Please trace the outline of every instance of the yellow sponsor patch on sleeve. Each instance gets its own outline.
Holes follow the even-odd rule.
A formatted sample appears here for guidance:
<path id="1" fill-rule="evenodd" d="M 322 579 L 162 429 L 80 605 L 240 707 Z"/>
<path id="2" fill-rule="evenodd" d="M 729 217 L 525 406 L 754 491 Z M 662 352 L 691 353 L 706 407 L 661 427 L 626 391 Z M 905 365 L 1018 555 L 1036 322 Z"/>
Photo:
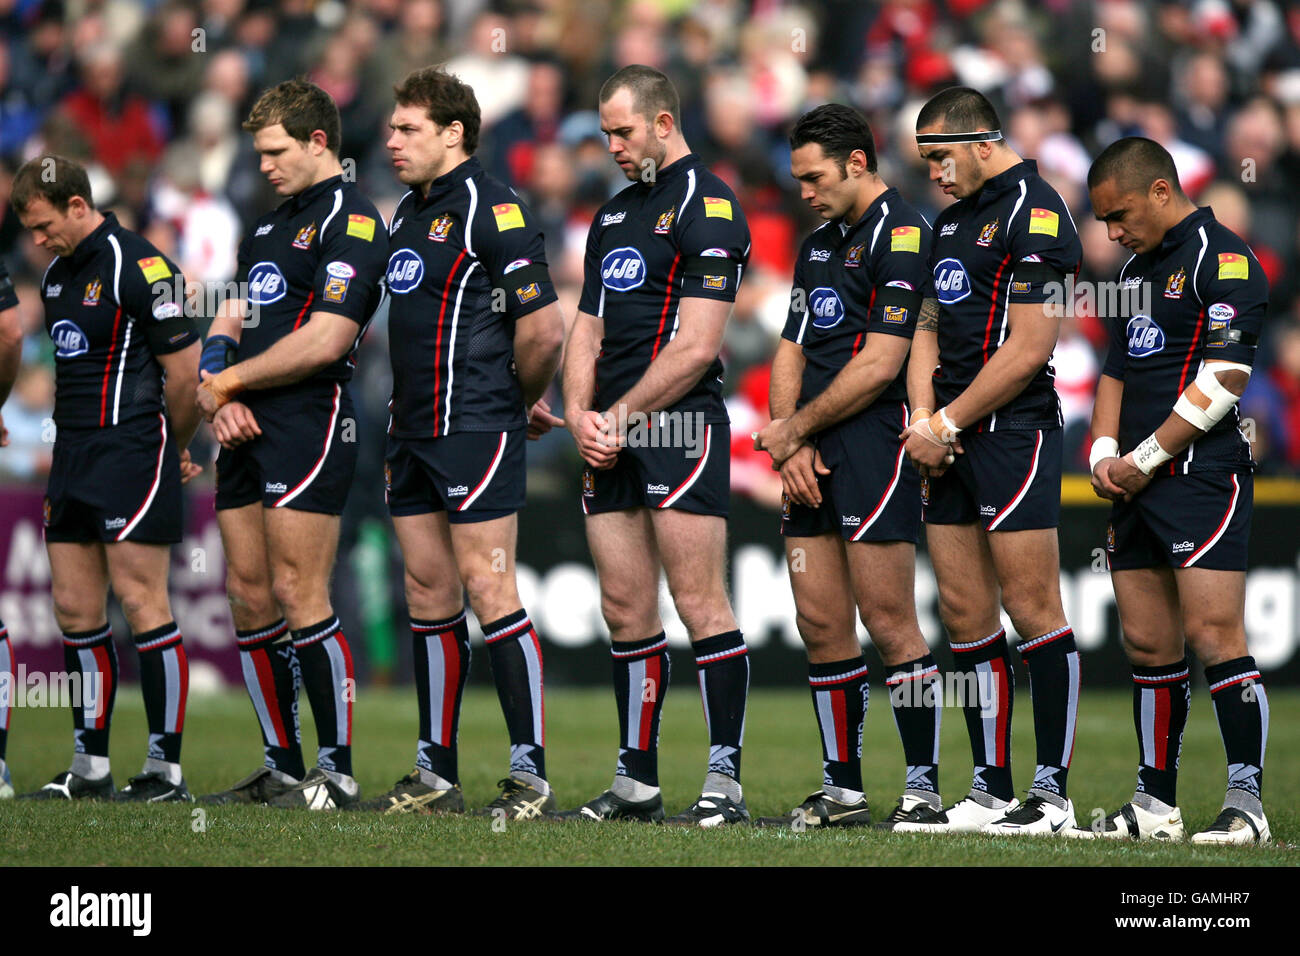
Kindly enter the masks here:
<path id="1" fill-rule="evenodd" d="M 1249 261 L 1244 255 L 1232 253 L 1219 253 L 1218 258 L 1218 279 L 1239 279 L 1244 280 L 1248 278 L 1249 270 Z"/>
<path id="2" fill-rule="evenodd" d="M 514 203 L 495 204 L 492 208 L 498 231 L 505 231 L 516 228 L 523 228 L 525 224 L 519 205 Z"/>
<path id="3" fill-rule="evenodd" d="M 718 197 L 711 197 L 705 196 L 703 199 L 706 217 L 710 217 L 723 218 L 729 220 L 733 219 L 731 202 L 727 199 Z"/>
<path id="4" fill-rule="evenodd" d="M 375 229 L 375 218 L 359 214 L 349 214 L 346 232 L 348 236 L 359 238 L 368 241 L 373 241 Z"/>
<path id="5" fill-rule="evenodd" d="M 171 271 L 166 262 L 162 257 L 155 256 L 142 258 L 136 261 L 146 280 L 151 283 L 167 279 L 172 275 Z"/>
<path id="6" fill-rule="evenodd" d="M 891 229 L 891 252 L 908 252 L 919 253 L 921 232 L 918 226 L 904 226 Z"/>
<path id="7" fill-rule="evenodd" d="M 1041 208 L 1032 208 L 1030 212 L 1029 229 L 1029 234 L 1041 234 L 1056 237 L 1059 231 L 1059 215 L 1052 210 Z"/>

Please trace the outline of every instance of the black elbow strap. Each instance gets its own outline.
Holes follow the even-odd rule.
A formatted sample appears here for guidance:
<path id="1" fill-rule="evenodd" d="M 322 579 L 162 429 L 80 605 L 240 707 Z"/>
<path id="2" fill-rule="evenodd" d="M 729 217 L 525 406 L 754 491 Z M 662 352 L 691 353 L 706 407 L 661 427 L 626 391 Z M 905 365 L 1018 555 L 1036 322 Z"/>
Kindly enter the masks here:
<path id="1" fill-rule="evenodd" d="M 693 256 L 685 259 L 683 265 L 683 276 L 712 277 L 722 277 L 735 281 L 740 273 L 740 262 L 729 257 L 713 256 Z"/>
<path id="2" fill-rule="evenodd" d="M 1040 283 L 1055 282 L 1064 283 L 1064 273 L 1059 269 L 1043 262 L 1017 262 L 1014 267 L 1011 278 L 1017 282 Z"/>
<path id="3" fill-rule="evenodd" d="M 531 284 L 535 283 L 540 287 L 551 280 L 546 266 L 540 263 L 530 263 L 502 275 L 499 280 L 499 285 L 511 292 L 518 292 L 525 289 Z"/>
<path id="4" fill-rule="evenodd" d="M 911 312 L 918 313 L 923 300 L 922 292 L 889 285 L 875 288 L 875 305 L 882 307 L 900 307 Z"/>
<path id="5" fill-rule="evenodd" d="M 156 355 L 177 351 L 199 338 L 195 324 L 192 319 L 183 315 L 179 315 L 169 318 L 158 320 L 152 318 L 144 320 L 144 329 L 151 351 Z"/>

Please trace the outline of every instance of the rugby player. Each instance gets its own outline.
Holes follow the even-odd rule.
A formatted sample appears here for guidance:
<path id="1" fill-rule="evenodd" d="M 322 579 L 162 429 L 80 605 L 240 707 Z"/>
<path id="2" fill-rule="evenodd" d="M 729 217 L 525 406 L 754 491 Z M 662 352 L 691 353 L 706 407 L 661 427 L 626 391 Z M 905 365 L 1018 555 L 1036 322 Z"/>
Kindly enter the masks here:
<path id="1" fill-rule="evenodd" d="M 793 812 L 807 826 L 853 826 L 871 823 L 861 775 L 861 734 L 868 701 L 867 665 L 854 627 L 859 614 L 883 660 L 895 719 L 907 763 L 905 790 L 892 815 L 894 823 L 922 805 L 940 808 L 937 773 L 940 712 L 936 692 L 938 670 L 917 624 L 914 597 L 915 546 L 920 526 L 919 476 L 905 461 L 899 431 L 907 427 L 905 363 L 924 292 L 929 288 L 930 226 L 878 173 L 874 141 L 867 120 L 852 107 L 828 103 L 800 117 L 790 136 L 792 173 L 804 199 L 826 221 L 805 240 L 796 259 L 791 309 L 773 362 L 770 401 L 773 421 L 756 435 L 755 446 L 768 451 L 784 482 L 782 525 L 799 630 L 809 654 L 809 680 L 823 752 L 824 785 Z M 769 825 L 790 825 L 790 816 L 759 820 Z"/>
<path id="2" fill-rule="evenodd" d="M 22 331 L 18 309 L 19 302 L 16 296 L 12 281 L 4 264 L 0 261 L 0 410 L 7 399 L 16 378 L 21 359 Z M 0 621 L 0 800 L 14 797 L 11 775 L 5 759 L 14 677 L 14 661 L 12 643 L 4 624 Z M 0 413 L 0 448 L 8 444 L 8 436 Z"/>
<path id="3" fill-rule="evenodd" d="M 262 218 L 240 244 L 238 280 L 248 295 L 227 300 L 214 318 L 203 350 L 199 401 L 218 441 L 216 508 L 227 564 L 227 586 L 243 673 L 262 731 L 266 764 L 228 790 L 204 798 L 211 803 L 257 803 L 322 810 L 352 807 L 360 799 L 351 764 L 352 707 L 356 691 L 350 649 L 330 602 L 328 582 L 337 547 L 341 514 L 351 484 L 357 456 L 355 415 L 347 386 L 355 363 L 356 348 L 381 299 L 386 250 L 383 223 L 372 203 L 344 176 L 339 156 L 341 126 L 337 106 L 322 89 L 304 81 L 291 79 L 261 94 L 244 125 L 261 157 L 261 169 L 284 202 Z M 300 681 L 311 704 L 318 740 L 316 767 L 305 773 L 297 715 L 297 688 Z"/>
<path id="4" fill-rule="evenodd" d="M 600 91 L 600 118 L 613 157 L 631 183 L 597 212 L 588 236 L 583 290 L 564 358 L 565 421 L 586 463 L 581 494 L 588 539 L 600 582 L 603 616 L 611 633 L 614 683 L 620 730 L 619 755 L 612 787 L 566 816 L 592 820 L 623 818 L 658 821 L 664 814 L 657 769 L 658 724 L 669 677 L 667 643 L 658 610 L 660 568 L 693 646 L 710 740 L 708 767 L 700 798 L 670 822 L 706 826 L 748 821 L 739 773 L 749 672 L 746 643 L 731 610 L 725 584 L 725 525 L 729 496 L 729 422 L 721 397 L 720 345 L 750 248 L 749 228 L 733 192 L 690 151 L 681 129 L 678 94 L 665 76 L 647 66 L 631 65 L 610 76 Z"/>
<path id="5" fill-rule="evenodd" d="M 487 174 L 476 157 L 481 113 L 472 88 L 439 68 L 428 67 L 411 72 L 397 88 L 388 147 L 399 180 L 411 188 L 396 207 L 388 246 L 389 332 L 393 385 L 386 466 L 386 498 L 405 563 L 405 590 L 411 621 L 419 715 L 416 767 L 389 792 L 362 807 L 389 813 L 459 811 L 465 807 L 457 766 L 457 728 L 470 657 L 464 594 L 482 626 L 510 741 L 509 773 L 499 783 L 502 792 L 480 814 L 503 810 L 509 819 L 535 819 L 557 805 L 546 778 L 542 657 L 538 636 L 518 596 L 515 574 L 517 513 L 525 503 L 525 444 L 531 408 L 548 429 L 557 419 L 536 406 L 558 367 L 564 327 L 545 259 L 543 236 L 531 213 L 509 187 Z"/>
<path id="6" fill-rule="evenodd" d="M 1082 250 L 1068 208 L 1053 189 L 1003 141 L 997 114 L 984 95 L 960 86 L 941 91 L 922 107 L 916 125 L 919 150 L 941 190 L 957 199 L 935 221 L 931 259 L 935 297 L 923 305 L 907 373 L 914 420 L 907 431 L 907 454 L 922 470 L 923 519 L 939 591 L 941 616 L 950 639 L 975 766 L 970 794 L 947 809 L 920 808 L 896 830 L 932 832 L 985 830 L 1005 834 L 1052 834 L 1075 824 L 1074 810 L 1067 794 L 1067 776 L 1073 750 L 1080 683 L 1079 656 L 1060 601 L 1058 533 L 1062 460 L 1061 415 L 1050 363 L 1062 312 L 1044 304 L 1055 295 L 1061 302 L 1065 275 L 1077 272 Z M 1009 762 L 1014 676 L 1006 635 L 999 622 L 999 590 L 1002 605 L 1022 639 L 1019 648 L 1030 675 L 1038 766 L 1024 804 L 1016 799 Z"/>
<path id="7" fill-rule="evenodd" d="M 86 170 L 72 160 L 46 154 L 30 160 L 15 175 L 11 202 L 37 245 L 55 254 L 41 282 L 46 328 L 55 344 L 57 436 L 44 506 L 44 521 L 55 617 L 63 634 L 65 670 L 79 677 L 80 700 L 73 703 L 75 753 L 70 768 L 27 799 L 102 799 L 114 796 L 108 745 L 119 667 L 105 605 L 109 586 L 117 597 L 136 643 L 149 733 L 144 769 L 115 795 L 122 800 L 161 802 L 192 800 L 181 771 L 180 756 L 189 673 L 180 631 L 170 610 L 167 587 L 170 545 L 182 539 L 181 485 L 202 469 L 190 463 L 187 447 L 200 421 L 194 397 L 199 335 L 183 310 L 184 292 L 176 265 L 144 239 L 95 209 Z"/>
<path id="8" fill-rule="evenodd" d="M 1121 288 L 1146 291 L 1147 310 L 1108 317 L 1111 346 L 1099 384 L 1092 421 L 1092 482 L 1097 495 L 1114 501 L 1105 543 L 1126 653 L 1134 668 L 1133 716 L 1139 744 L 1138 782 L 1132 799 L 1103 820 L 1070 832 L 1071 836 L 1181 840 L 1186 831 L 1176 800 L 1178 762 L 1191 697 L 1186 645 L 1204 668 L 1227 757 L 1227 790 L 1218 819 L 1191 837 L 1194 844 L 1268 843 L 1271 834 L 1261 801 L 1262 772 L 1268 733 L 1268 700 L 1244 633 L 1244 598 L 1253 492 L 1253 462 L 1237 403 L 1249 379 L 1268 302 L 1268 281 L 1247 244 L 1183 194 L 1171 155 L 1153 140 L 1132 136 L 1111 144 L 1094 161 L 1087 180 L 1095 216 L 1107 224 L 1109 237 L 1134 253 L 1119 272 Z"/>

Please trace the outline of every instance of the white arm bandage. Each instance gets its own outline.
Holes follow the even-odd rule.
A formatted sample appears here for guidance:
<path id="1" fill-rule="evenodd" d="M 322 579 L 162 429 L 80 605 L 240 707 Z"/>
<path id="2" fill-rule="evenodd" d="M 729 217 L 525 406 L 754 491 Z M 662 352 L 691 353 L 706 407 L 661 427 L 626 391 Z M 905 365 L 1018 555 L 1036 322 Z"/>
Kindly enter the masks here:
<path id="1" fill-rule="evenodd" d="M 1155 468 L 1169 461 L 1174 457 L 1161 446 L 1154 433 L 1141 442 L 1132 452 L 1135 466 L 1145 475 L 1150 475 Z"/>
<path id="2" fill-rule="evenodd" d="M 1216 373 L 1220 371 L 1235 370 L 1243 371 L 1249 376 L 1252 370 L 1251 366 L 1229 362 L 1217 362 L 1201 366 L 1194 382 L 1199 391 L 1210 400 L 1209 409 L 1201 408 L 1183 393 L 1174 406 L 1174 412 L 1203 432 L 1207 432 L 1217 424 L 1239 400 L 1239 396 L 1227 389 L 1219 380 Z"/>
<path id="3" fill-rule="evenodd" d="M 1119 448 L 1117 440 L 1113 437 L 1103 436 L 1096 439 L 1092 444 L 1089 459 L 1090 471 L 1095 471 L 1098 463 L 1106 458 L 1119 457 Z"/>

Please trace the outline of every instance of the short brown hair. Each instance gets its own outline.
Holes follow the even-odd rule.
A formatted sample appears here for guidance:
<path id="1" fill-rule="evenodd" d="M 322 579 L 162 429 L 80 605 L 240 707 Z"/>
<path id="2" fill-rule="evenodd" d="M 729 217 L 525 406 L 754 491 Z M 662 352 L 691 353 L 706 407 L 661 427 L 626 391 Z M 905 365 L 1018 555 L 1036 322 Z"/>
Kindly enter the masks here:
<path id="1" fill-rule="evenodd" d="M 675 127 L 681 130 L 680 101 L 677 91 L 671 82 L 663 73 L 648 66 L 634 64 L 622 68 L 606 80 L 600 89 L 599 102 L 606 103 L 619 89 L 627 88 L 632 94 L 633 109 L 642 114 L 650 124 L 660 112 L 666 111 L 672 116 Z"/>
<path id="2" fill-rule="evenodd" d="M 252 108 L 248 118 L 242 125 L 243 129 L 252 133 L 277 124 L 282 125 L 288 135 L 302 143 L 309 141 L 313 132 L 318 129 L 326 134 L 326 148 L 337 155 L 341 147 L 341 121 L 338 107 L 327 92 L 304 78 L 285 81 L 263 92 Z"/>
<path id="3" fill-rule="evenodd" d="M 412 71 L 393 91 L 398 106 L 423 106 L 430 120 L 442 128 L 458 120 L 463 126 L 462 146 L 466 154 L 472 155 L 477 148 L 481 123 L 481 111 L 472 87 L 440 67 L 429 66 Z"/>
<path id="4" fill-rule="evenodd" d="M 65 212 L 72 198 L 80 196 L 93 208 L 92 193 L 88 175 L 84 167 L 75 161 L 60 155 L 46 154 L 34 158 L 23 164 L 16 173 L 12 182 L 11 203 L 21 215 L 35 199 L 44 199 L 60 212 Z"/>

